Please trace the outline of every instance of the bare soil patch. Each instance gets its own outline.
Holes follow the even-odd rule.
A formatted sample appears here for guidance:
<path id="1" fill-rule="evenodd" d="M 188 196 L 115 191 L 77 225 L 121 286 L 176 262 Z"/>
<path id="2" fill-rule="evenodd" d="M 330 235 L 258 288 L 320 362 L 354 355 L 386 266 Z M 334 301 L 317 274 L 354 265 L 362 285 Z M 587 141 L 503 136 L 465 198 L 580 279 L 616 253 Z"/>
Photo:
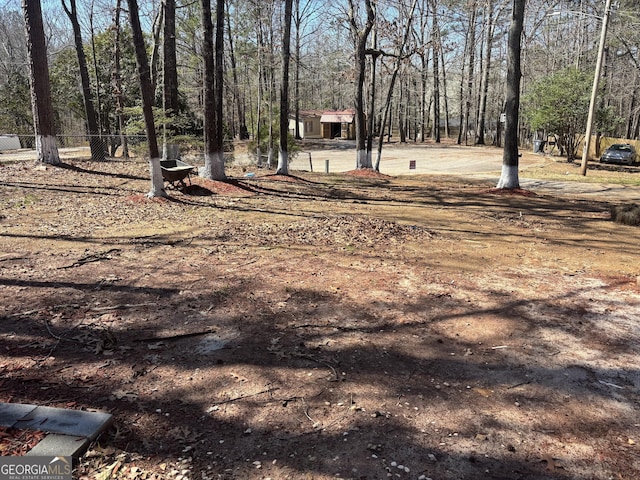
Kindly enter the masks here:
<path id="1" fill-rule="evenodd" d="M 147 163 L 69 161 L 59 168 L 16 163 L 0 167 L 0 387 L 12 402 L 109 411 L 116 423 L 77 465 L 77 478 L 184 479 L 576 479 L 631 479 L 640 477 L 640 372 L 640 309 L 638 228 L 612 222 L 608 203 L 567 195 L 495 194 L 487 182 L 460 178 L 303 173 L 291 178 L 260 172 L 250 178 L 231 168 L 229 182 L 212 182 L 197 178 L 185 191 L 169 190 L 170 199 L 148 200 Z"/>

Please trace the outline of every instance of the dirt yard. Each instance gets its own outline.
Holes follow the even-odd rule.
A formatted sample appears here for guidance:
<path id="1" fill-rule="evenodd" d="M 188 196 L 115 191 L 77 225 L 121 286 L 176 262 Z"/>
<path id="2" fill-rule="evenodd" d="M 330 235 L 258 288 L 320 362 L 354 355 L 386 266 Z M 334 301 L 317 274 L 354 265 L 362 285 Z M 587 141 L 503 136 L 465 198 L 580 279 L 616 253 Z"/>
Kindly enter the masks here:
<path id="1" fill-rule="evenodd" d="M 231 168 L 228 184 L 197 179 L 186 191 L 169 190 L 170 199 L 146 200 L 148 169 L 144 162 L 66 160 L 62 167 L 35 166 L 32 162 L 0 164 L 0 401 L 111 412 L 116 423 L 77 465 L 76 478 L 205 480 L 210 479 L 501 479 L 614 480 L 640 478 L 640 304 L 639 229 L 612 223 L 608 203 L 574 195 L 533 192 L 496 193 L 486 181 L 450 177 L 296 173 L 295 177 L 279 177 L 260 170 L 253 178 Z"/>

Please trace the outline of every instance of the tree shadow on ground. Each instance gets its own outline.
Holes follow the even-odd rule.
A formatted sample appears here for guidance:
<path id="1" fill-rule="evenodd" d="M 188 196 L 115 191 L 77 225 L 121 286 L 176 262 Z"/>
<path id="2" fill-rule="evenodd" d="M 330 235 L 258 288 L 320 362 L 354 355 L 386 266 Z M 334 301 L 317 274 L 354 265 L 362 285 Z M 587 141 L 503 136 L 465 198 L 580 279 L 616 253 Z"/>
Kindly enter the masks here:
<path id="1" fill-rule="evenodd" d="M 528 306 L 536 305 L 535 312 L 553 311 L 570 296 L 597 296 L 598 286 L 591 292 L 578 290 L 556 297 L 519 298 L 503 301 L 500 292 L 487 290 L 481 293 L 498 304 L 490 309 L 469 305 L 464 297 L 428 295 L 401 302 L 391 300 L 374 310 L 321 288 L 286 288 L 285 305 L 276 309 L 258 280 L 226 275 L 223 291 L 181 282 L 192 293 L 130 285 L 104 285 L 95 291 L 97 282 L 32 281 L 28 282 L 2 281 L 7 288 L 26 287 L 42 290 L 42 302 L 30 305 L 30 311 L 7 310 L 0 321 L 2 352 L 5 357 L 2 386 L 14 399 L 43 404 L 73 401 L 85 407 L 107 409 L 116 415 L 118 434 L 107 441 L 127 451 L 154 459 L 177 458 L 187 450 L 200 470 L 212 466 L 228 478 L 253 478 L 258 464 L 263 472 L 368 478 L 384 478 L 388 472 L 410 478 L 420 473 L 436 478 L 538 479 L 601 478 L 587 473 L 593 464 L 590 456 L 562 460 L 555 454 L 531 447 L 532 442 L 565 443 L 577 435 L 608 446 L 611 432 L 622 431 L 635 415 L 633 379 L 640 378 L 637 366 L 624 369 L 604 368 L 601 361 L 570 364 L 534 360 L 538 355 L 548 359 L 554 344 L 538 345 L 533 353 L 516 345 L 497 350 L 455 333 L 461 326 L 442 328 L 448 322 L 497 315 L 507 324 L 517 322 L 521 337 L 535 343 L 543 329 L 556 329 L 559 338 L 570 336 L 581 344 L 584 331 L 592 327 L 538 319 Z M 206 352 L 198 349 L 213 331 L 221 346 Z M 580 409 L 584 402 L 604 407 L 596 417 Z M 246 305 L 230 317 L 228 305 L 244 297 Z M 617 347 L 623 355 L 637 339 L 632 334 Z M 169 383 L 156 383 L 160 372 L 174 372 Z M 74 370 L 92 365 L 93 374 L 78 376 Z M 582 307 L 578 305 L 574 313 L 561 309 L 560 316 L 575 317 Z M 569 411 L 569 424 L 552 424 Z M 85 292 L 84 300 L 74 299 L 73 292 Z M 410 475 L 396 466 L 408 466 Z"/>
<path id="2" fill-rule="evenodd" d="M 372 478 L 431 478 L 599 480 L 620 474 L 636 477 L 639 471 L 633 439 L 637 435 L 638 337 L 634 314 L 640 305 L 630 277 L 600 279 L 554 264 L 556 257 L 539 262 L 522 252 L 536 242 L 629 254 L 638 252 L 632 238 L 616 246 L 601 216 L 600 203 L 494 197 L 438 187 L 408 186 L 415 203 L 378 198 L 384 188 L 361 182 L 354 193 L 398 216 L 415 207 L 414 221 L 425 228 L 399 229 L 395 219 L 372 221 L 382 210 L 353 211 L 353 204 L 334 202 L 330 218 L 313 204 L 313 189 L 263 195 L 274 202 L 258 202 L 258 196 L 211 201 L 206 197 L 161 203 L 124 204 L 123 232 L 107 230 L 100 238 L 81 233 L 79 218 L 70 215 L 75 234 L 58 235 L 18 228 L 26 218 L 14 213 L 3 237 L 9 256 L 0 261 L 0 384 L 10 401 L 111 411 L 116 416 L 116 428 L 103 438 L 97 456 L 106 461 L 142 462 L 149 471 L 190 456 L 193 477 L 239 478 Z M 466 240 L 524 258 L 517 268 L 464 248 Z M 119 247 L 119 254 L 90 263 L 80 262 L 99 244 Z M 461 218 L 433 226 L 438 209 L 450 209 Z M 481 258 L 473 268 L 466 264 L 473 254 Z M 275 215 L 295 222 L 271 222 Z M 235 213 L 252 213 L 251 221 Z"/>
<path id="3" fill-rule="evenodd" d="M 72 163 L 62 162 L 54 166 L 57 168 L 72 171 L 77 173 L 112 177 L 121 179 L 132 180 L 148 180 L 148 177 L 130 174 L 122 172 L 106 170 L 104 169 L 107 165 L 112 170 L 118 169 L 116 168 L 120 165 L 116 163 L 110 163 L 105 165 L 105 162 L 84 161 L 81 165 L 90 165 L 96 167 L 96 169 L 89 169 L 81 167 L 77 162 Z"/>

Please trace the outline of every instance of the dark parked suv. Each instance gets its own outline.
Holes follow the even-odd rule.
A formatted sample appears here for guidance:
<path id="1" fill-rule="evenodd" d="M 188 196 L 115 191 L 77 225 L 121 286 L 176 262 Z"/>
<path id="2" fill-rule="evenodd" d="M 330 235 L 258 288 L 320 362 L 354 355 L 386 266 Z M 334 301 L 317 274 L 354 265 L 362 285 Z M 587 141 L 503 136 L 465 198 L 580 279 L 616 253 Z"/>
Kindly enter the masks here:
<path id="1" fill-rule="evenodd" d="M 607 148 L 600 158 L 600 163 L 607 163 L 626 164 L 630 165 L 636 162 L 636 150 L 631 144 L 613 144 Z"/>

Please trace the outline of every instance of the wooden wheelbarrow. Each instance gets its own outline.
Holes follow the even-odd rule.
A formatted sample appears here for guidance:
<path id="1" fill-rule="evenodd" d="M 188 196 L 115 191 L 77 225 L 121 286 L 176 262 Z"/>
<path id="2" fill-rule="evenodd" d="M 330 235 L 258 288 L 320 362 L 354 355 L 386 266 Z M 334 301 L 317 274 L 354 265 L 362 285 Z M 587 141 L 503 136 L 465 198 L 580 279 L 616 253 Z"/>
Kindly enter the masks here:
<path id="1" fill-rule="evenodd" d="M 186 188 L 187 184 L 185 183 L 185 179 L 188 179 L 190 185 L 190 174 L 195 168 L 195 167 L 179 160 L 161 160 L 160 163 L 163 179 L 176 189 L 181 188 Z"/>

